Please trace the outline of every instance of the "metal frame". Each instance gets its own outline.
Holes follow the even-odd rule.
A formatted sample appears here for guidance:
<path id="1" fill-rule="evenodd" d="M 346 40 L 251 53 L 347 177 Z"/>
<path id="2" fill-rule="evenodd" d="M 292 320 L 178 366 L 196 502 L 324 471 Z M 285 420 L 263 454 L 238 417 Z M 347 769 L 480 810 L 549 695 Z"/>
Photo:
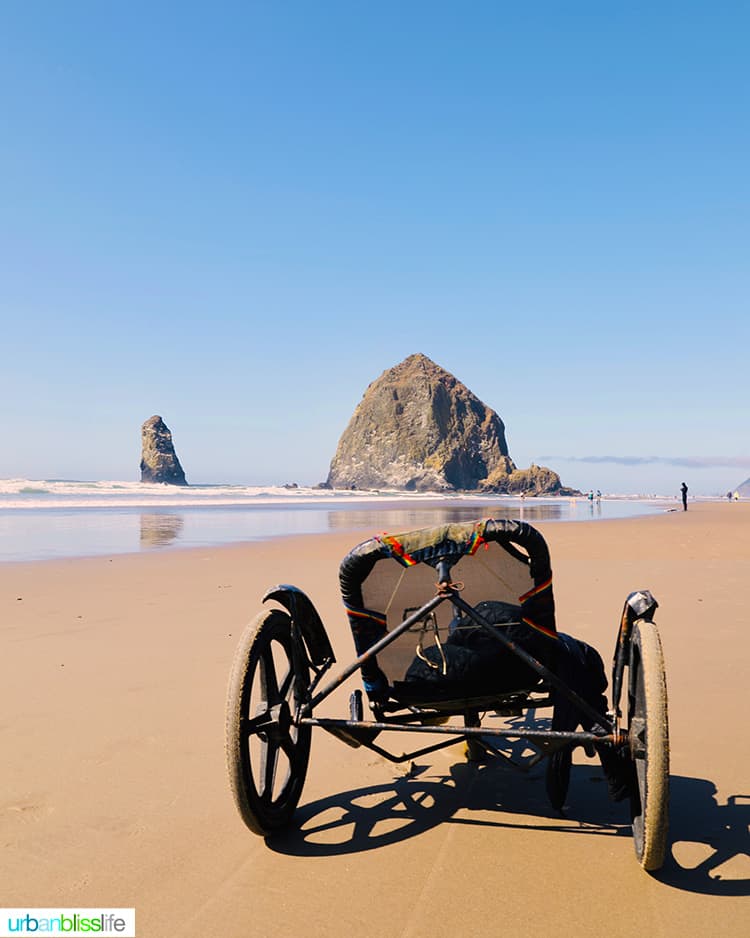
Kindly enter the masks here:
<path id="1" fill-rule="evenodd" d="M 294 719 L 298 725 L 319 726 L 351 746 L 364 746 L 397 763 L 452 745 L 459 739 L 473 740 L 483 748 L 505 758 L 511 765 L 524 771 L 554 752 L 571 744 L 591 745 L 597 743 L 623 744 L 625 740 L 615 721 L 597 711 L 543 664 L 489 623 L 459 595 L 459 586 L 451 582 L 449 564 L 441 562 L 438 566 L 437 594 L 374 644 L 316 693 L 315 689 L 334 662 L 330 658 L 319 669 L 307 662 L 315 674 L 307 699 L 299 704 Z M 399 705 L 398 709 L 406 712 L 387 717 L 388 705 L 373 705 L 375 720 L 363 720 L 361 713 L 361 692 L 355 691 L 350 701 L 351 720 L 312 717 L 312 711 L 367 662 L 447 600 L 509 651 L 521 659 L 542 678 L 545 684 L 532 692 L 548 692 L 551 687 L 565 697 L 581 712 L 593 719 L 595 732 L 577 732 L 531 729 L 492 729 L 476 725 L 454 726 L 429 725 L 426 721 L 463 714 L 466 720 L 478 719 L 479 703 L 488 702 L 487 709 L 511 709 L 516 712 L 551 705 L 549 694 L 541 700 L 534 698 L 529 690 L 510 691 L 493 698 L 468 698 L 452 708 L 449 703 L 419 706 Z M 430 746 L 397 756 L 374 744 L 374 738 L 382 732 L 389 731 L 438 734 L 453 737 Z M 520 763 L 508 757 L 487 742 L 487 738 L 527 740 L 537 747 L 537 754 Z M 296 643 L 303 644 L 293 627 Z"/>

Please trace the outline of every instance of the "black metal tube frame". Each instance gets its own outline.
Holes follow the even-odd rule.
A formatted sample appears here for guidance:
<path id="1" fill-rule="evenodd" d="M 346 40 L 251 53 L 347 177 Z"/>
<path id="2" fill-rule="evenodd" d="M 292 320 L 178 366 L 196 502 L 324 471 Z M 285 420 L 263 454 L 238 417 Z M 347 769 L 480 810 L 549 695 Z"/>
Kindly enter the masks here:
<path id="1" fill-rule="evenodd" d="M 313 709 L 330 695 L 367 662 L 442 603 L 448 600 L 467 615 L 494 639 L 522 660 L 546 681 L 603 730 L 599 735 L 579 733 L 570 734 L 572 738 L 587 742 L 589 738 L 603 740 L 612 739 L 615 728 L 607 716 L 598 712 L 544 665 L 486 621 L 471 605 L 461 598 L 456 587 L 443 579 L 438 585 L 438 593 L 413 614 L 405 619 L 357 658 L 313 697 L 299 708 L 296 723 L 308 723 L 312 718 L 308 717 Z M 397 729 L 407 731 L 457 731 L 453 735 L 481 735 L 481 728 L 475 733 L 471 733 L 469 728 L 417 727 L 398 724 L 365 722 L 357 726 L 382 729 Z M 509 735 L 519 738 L 533 738 L 527 733 L 514 732 Z M 341 721 L 340 725 L 352 725 L 351 721 Z"/>
<path id="2" fill-rule="evenodd" d="M 471 737 L 488 738 L 522 739 L 536 743 L 537 755 L 529 760 L 526 766 L 504 756 L 511 766 L 524 771 L 553 751 L 570 744 L 614 742 L 614 737 L 597 735 L 586 732 L 504 729 L 490 729 L 481 727 L 420 725 L 346 720 L 341 719 L 304 717 L 299 720 L 300 725 L 318 726 L 324 729 L 349 729 L 381 732 L 387 730 L 411 733 L 437 734 L 452 737 L 432 745 L 397 756 L 366 738 L 356 739 L 362 746 L 376 752 L 392 762 L 399 763 L 454 745 L 457 739 L 467 739 Z"/>
<path id="3" fill-rule="evenodd" d="M 355 729 L 420 733 L 431 733 L 464 737 L 477 736 L 548 741 L 573 742 L 614 742 L 614 735 L 599 735 L 589 732 L 584 732 L 523 729 L 489 729 L 482 727 L 401 724 L 375 721 L 358 721 L 330 718 L 303 717 L 298 721 L 300 725 L 327 727 L 337 727 Z"/>

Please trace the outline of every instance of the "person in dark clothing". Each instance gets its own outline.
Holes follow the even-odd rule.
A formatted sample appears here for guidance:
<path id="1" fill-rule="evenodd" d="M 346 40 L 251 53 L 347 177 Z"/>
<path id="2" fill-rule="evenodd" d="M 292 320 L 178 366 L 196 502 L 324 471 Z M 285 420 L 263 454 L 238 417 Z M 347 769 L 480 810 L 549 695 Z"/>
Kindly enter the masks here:
<path id="1" fill-rule="evenodd" d="M 685 482 L 682 482 L 681 487 L 681 493 L 683 508 L 684 511 L 687 511 L 687 499 L 688 487 Z"/>

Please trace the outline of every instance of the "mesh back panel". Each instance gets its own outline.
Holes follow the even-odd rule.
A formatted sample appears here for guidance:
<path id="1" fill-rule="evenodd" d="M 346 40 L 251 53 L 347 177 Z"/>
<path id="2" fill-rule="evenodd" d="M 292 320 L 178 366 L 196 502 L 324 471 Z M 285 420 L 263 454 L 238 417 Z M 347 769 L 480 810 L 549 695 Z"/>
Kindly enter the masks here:
<path id="1" fill-rule="evenodd" d="M 475 555 L 462 558 L 453 566 L 451 574 L 454 583 L 464 583 L 461 597 L 474 606 L 483 601 L 496 600 L 518 605 L 521 596 L 534 587 L 528 564 L 512 556 L 496 542 L 482 547 Z M 362 583 L 362 600 L 366 608 L 385 613 L 388 632 L 435 595 L 436 571 L 425 563 L 406 567 L 394 559 L 386 558 L 379 561 Z M 445 642 L 455 613 L 451 602 L 445 602 L 434 611 L 423 632 L 424 621 L 415 625 L 378 655 L 378 663 L 390 681 L 403 680 L 406 671 L 413 660 L 421 639 L 424 650 L 435 643 L 433 624 L 437 624 L 441 642 Z"/>

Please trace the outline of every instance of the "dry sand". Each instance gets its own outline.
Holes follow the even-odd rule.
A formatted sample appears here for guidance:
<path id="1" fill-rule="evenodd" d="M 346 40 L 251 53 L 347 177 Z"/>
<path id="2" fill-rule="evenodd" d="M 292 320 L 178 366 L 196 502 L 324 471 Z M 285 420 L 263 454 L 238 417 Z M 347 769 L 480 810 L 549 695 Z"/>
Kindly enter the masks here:
<path id="1" fill-rule="evenodd" d="M 541 769 L 528 778 L 465 764 L 460 745 L 422 758 L 411 778 L 370 751 L 351 749 L 317 730 L 296 829 L 270 844 L 248 832 L 235 812 L 224 774 L 223 733 L 225 687 L 237 639 L 268 585 L 293 582 L 310 594 L 325 622 L 341 663 L 352 658 L 352 644 L 337 592 L 337 562 L 364 534 L 298 538 L 241 547 L 0 566 L 0 742 L 2 746 L 0 906 L 136 906 L 139 938 L 236 938 L 357 935 L 407 938 L 467 935 L 746 936 L 750 931 L 750 759 L 747 742 L 748 617 L 746 611 L 750 561 L 750 504 L 707 504 L 643 519 L 540 525 L 551 546 L 560 628 L 595 644 L 609 662 L 623 599 L 632 589 L 649 588 L 662 604 L 657 617 L 666 655 L 672 739 L 671 853 L 660 875 L 646 875 L 635 861 L 625 805 L 610 805 L 598 765 L 577 749 L 567 818 L 556 817 L 547 805 Z M 351 682 L 323 710 L 342 717 Z"/>

